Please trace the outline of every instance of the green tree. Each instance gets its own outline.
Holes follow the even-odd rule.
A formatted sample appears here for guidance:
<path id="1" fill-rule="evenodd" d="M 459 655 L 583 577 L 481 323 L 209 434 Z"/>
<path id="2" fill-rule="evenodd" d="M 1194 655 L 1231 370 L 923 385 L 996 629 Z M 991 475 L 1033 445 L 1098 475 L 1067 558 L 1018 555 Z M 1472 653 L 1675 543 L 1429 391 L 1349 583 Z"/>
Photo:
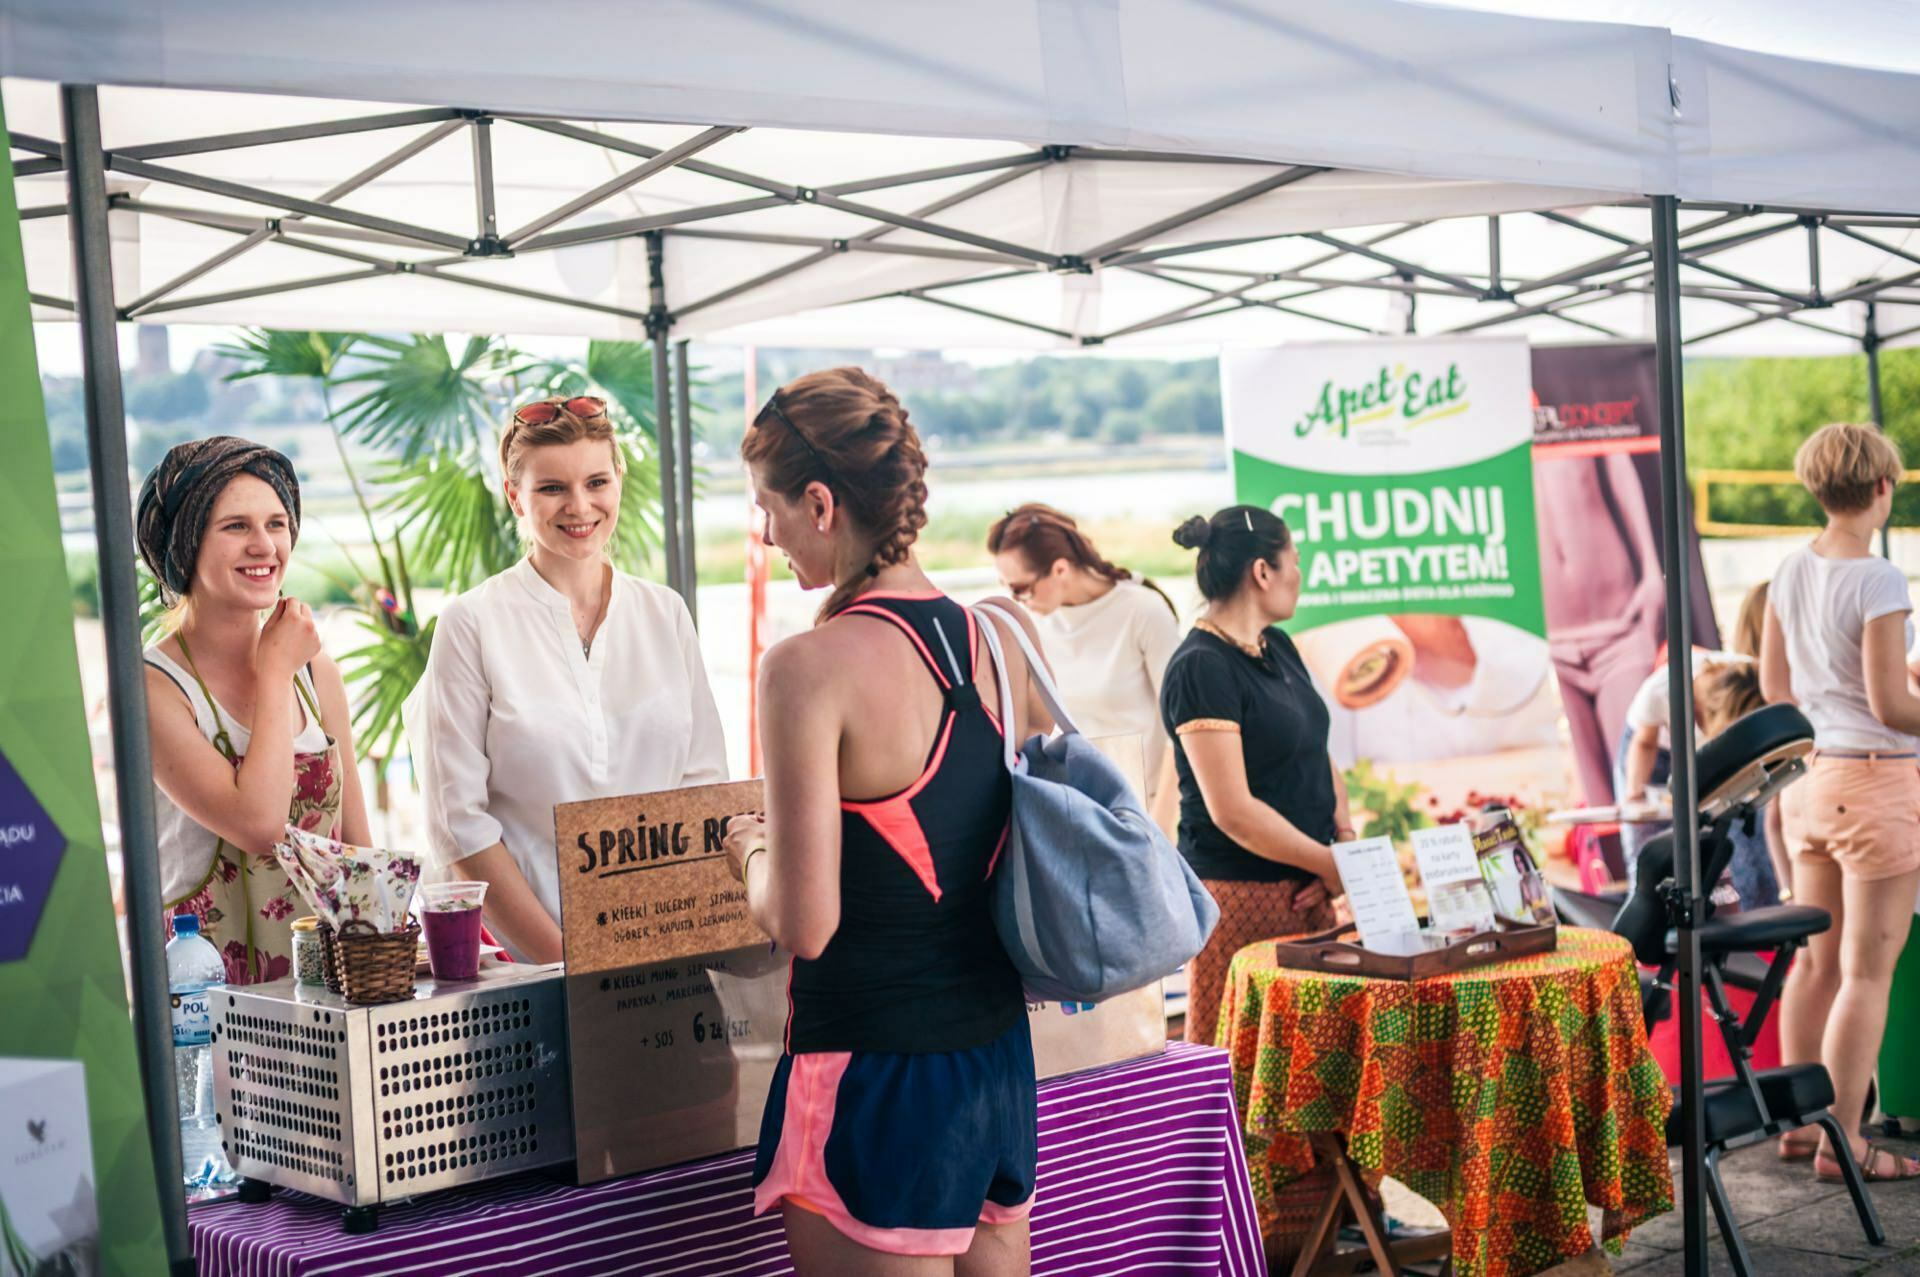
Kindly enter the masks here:
<path id="1" fill-rule="evenodd" d="M 1107 443 L 1120 446 L 1129 446 L 1138 443 L 1145 433 L 1145 423 L 1140 413 L 1124 409 L 1116 409 L 1107 413 L 1102 422 L 1100 433 L 1102 439 Z"/>
<path id="2" fill-rule="evenodd" d="M 1715 468 L 1790 471 L 1797 448 L 1818 427 L 1831 421 L 1870 421 L 1865 357 L 1850 357 L 1719 360 L 1692 360 L 1686 367 L 1686 401 L 1689 466 L 1695 471 Z M 1715 485 L 1710 492 L 1710 517 L 1722 522 L 1817 525 L 1821 518 L 1816 503 L 1794 482 L 1763 486 Z M 1882 396 L 1888 435 L 1901 449 L 1909 467 L 1920 468 L 1920 351 L 1884 351 L 1881 357 Z M 1910 525 L 1920 518 L 1920 493 L 1906 487 L 1896 491 L 1893 520 Z"/>
<path id="3" fill-rule="evenodd" d="M 211 398 L 205 379 L 197 372 L 190 370 L 131 381 L 127 390 L 126 407 L 129 414 L 138 420 L 148 422 L 175 422 L 191 418 L 204 418 L 210 406 Z"/>

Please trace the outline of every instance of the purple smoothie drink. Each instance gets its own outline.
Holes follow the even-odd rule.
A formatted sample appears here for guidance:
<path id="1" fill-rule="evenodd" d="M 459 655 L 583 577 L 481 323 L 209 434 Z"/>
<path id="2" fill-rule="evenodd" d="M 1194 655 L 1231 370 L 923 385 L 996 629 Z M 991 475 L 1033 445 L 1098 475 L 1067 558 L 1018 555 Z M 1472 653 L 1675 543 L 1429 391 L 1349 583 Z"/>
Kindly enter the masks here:
<path id="1" fill-rule="evenodd" d="M 430 969 L 436 981 L 463 981 L 477 978 L 485 882 L 428 883 L 421 887 L 420 917 L 427 944 Z"/>

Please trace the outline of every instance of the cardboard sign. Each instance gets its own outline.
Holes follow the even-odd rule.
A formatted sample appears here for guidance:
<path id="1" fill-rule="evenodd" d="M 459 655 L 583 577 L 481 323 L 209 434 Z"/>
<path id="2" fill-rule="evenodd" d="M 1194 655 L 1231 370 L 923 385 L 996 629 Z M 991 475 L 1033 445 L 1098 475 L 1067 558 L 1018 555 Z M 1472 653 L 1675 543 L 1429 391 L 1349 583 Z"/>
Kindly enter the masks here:
<path id="1" fill-rule="evenodd" d="M 1384 949 L 1406 933 L 1418 931 L 1418 922 L 1392 840 L 1383 836 L 1333 844 L 1332 850 L 1363 947 Z"/>
<path id="2" fill-rule="evenodd" d="M 554 809 L 565 957 L 569 975 L 579 976 L 766 944 L 769 939 L 749 917 L 744 887 L 729 873 L 723 848 L 725 822 L 731 816 L 764 810 L 763 782 L 756 780 L 559 805 Z"/>
<path id="3" fill-rule="evenodd" d="M 782 1054 L 787 1015 L 788 955 L 761 944 L 748 949 L 589 975 L 567 974 L 568 1035 L 578 1183 L 585 1184 L 748 1147 L 756 1142 L 773 1073 Z M 1159 982 L 1098 1004 L 1028 1003 L 1036 1072 L 1041 1079 L 1154 1054 L 1165 1048 L 1164 998 Z"/>
<path id="4" fill-rule="evenodd" d="M 757 1138 L 760 1116 L 781 1050 L 786 1016 L 787 957 L 764 942 L 746 949 L 595 973 L 565 975 L 577 1183 L 585 1184 L 751 1146 Z"/>

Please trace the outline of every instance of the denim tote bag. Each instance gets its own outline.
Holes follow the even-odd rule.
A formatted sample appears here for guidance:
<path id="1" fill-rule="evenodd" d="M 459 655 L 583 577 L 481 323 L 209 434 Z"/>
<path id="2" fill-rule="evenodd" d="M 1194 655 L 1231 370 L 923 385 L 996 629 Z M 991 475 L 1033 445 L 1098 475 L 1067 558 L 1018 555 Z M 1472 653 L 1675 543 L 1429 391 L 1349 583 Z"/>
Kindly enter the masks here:
<path id="1" fill-rule="evenodd" d="M 1143 807 L 1123 773 L 1076 729 L 1024 628 L 1003 610 L 983 603 L 975 608 L 997 673 L 1006 762 L 1013 784 L 1009 838 L 992 887 L 992 908 L 996 929 L 1031 998 L 1059 1001 L 1099 1001 L 1145 986 L 1174 972 L 1203 948 L 1220 915 L 1215 901 Z M 1019 642 L 1060 734 L 1034 737 L 1016 749 L 1014 704 L 995 618 L 1002 620 Z"/>

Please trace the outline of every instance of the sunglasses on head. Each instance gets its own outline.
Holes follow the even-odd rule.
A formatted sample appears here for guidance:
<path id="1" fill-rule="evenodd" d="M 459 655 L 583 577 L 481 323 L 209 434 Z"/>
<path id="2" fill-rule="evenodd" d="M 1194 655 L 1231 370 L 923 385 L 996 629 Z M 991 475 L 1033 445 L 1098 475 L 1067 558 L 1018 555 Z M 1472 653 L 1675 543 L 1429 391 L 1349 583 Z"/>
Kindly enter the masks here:
<path id="1" fill-rule="evenodd" d="M 559 401 L 543 400 L 521 406 L 514 411 L 513 418 L 520 425 L 535 426 L 548 424 L 556 420 L 563 411 L 576 417 L 587 419 L 605 415 L 607 410 L 606 400 L 593 396 L 578 396 Z"/>

